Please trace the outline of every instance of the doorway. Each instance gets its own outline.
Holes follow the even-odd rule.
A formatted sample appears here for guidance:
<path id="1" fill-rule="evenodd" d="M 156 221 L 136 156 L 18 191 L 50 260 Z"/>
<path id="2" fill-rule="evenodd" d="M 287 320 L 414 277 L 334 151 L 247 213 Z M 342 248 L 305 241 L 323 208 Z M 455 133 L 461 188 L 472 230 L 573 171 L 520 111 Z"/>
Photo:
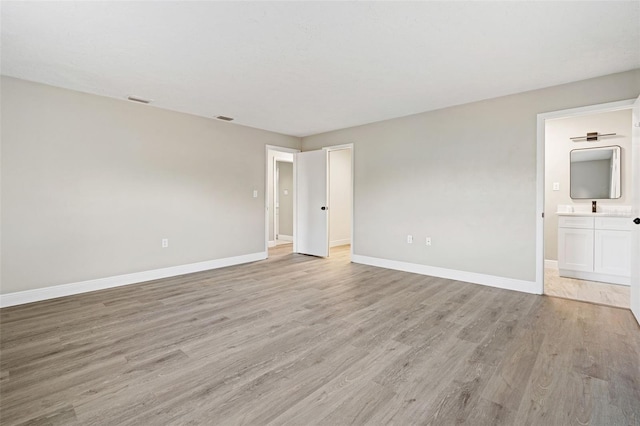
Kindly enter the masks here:
<path id="1" fill-rule="evenodd" d="M 275 246 L 288 244 L 293 245 L 293 158 L 291 161 L 280 160 L 276 159 L 275 164 L 274 191 L 274 234 Z"/>
<path id="2" fill-rule="evenodd" d="M 293 175 L 295 155 L 299 150 L 275 146 L 267 145 L 266 150 L 265 227 L 265 251 L 268 257 L 274 252 L 269 250 L 278 247 L 278 254 L 292 253 L 295 234 L 293 223 L 295 215 L 294 207 L 295 193 L 295 185 L 293 181 Z"/>
<path id="3" fill-rule="evenodd" d="M 352 146 L 340 146 L 326 148 L 328 156 L 328 166 L 329 170 L 328 174 L 329 186 L 328 202 L 329 208 L 329 255 L 343 255 L 347 253 L 350 255 L 352 242 L 353 196 Z"/>
<path id="4" fill-rule="evenodd" d="M 625 308 L 630 306 L 630 269 L 632 194 L 632 100 L 538 115 L 538 204 L 543 212 L 538 228 L 538 269 L 537 279 L 543 293 L 547 295 Z M 603 182 L 592 182 L 600 172 L 582 173 L 588 164 L 603 169 Z M 589 186 L 604 185 L 604 191 L 589 193 Z M 596 154 L 603 156 L 605 152 L 615 152 L 607 158 L 595 158 Z M 599 136 L 587 138 L 587 133 L 598 132 Z M 595 201 L 596 216 L 591 212 Z"/>

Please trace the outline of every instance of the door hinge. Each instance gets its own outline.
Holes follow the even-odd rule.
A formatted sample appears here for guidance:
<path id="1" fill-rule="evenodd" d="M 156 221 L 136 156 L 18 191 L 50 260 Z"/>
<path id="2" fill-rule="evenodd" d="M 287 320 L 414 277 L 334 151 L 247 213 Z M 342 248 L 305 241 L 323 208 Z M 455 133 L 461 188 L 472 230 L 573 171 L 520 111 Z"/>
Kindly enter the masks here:
<path id="1" fill-rule="evenodd" d="M 544 218 L 544 212 L 541 214 L 542 218 Z"/>

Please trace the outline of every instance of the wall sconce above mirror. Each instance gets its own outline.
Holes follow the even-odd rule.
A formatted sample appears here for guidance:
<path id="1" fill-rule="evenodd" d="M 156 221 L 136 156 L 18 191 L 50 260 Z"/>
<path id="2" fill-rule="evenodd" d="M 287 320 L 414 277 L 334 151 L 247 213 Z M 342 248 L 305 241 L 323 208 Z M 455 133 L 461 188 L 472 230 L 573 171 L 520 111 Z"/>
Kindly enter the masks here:
<path id="1" fill-rule="evenodd" d="M 598 148 L 577 149 L 570 151 L 570 197 L 573 199 L 615 199 L 621 197 L 621 173 L 620 169 L 621 159 L 621 150 L 620 146 L 610 146 Z"/>

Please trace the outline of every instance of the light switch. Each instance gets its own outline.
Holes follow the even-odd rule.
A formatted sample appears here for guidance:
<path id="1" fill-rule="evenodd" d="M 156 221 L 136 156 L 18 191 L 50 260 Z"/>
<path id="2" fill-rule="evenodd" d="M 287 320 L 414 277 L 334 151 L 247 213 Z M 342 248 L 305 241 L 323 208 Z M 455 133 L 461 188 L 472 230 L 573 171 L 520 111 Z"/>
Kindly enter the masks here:
<path id="1" fill-rule="evenodd" d="M 289 194 L 288 190 L 286 189 L 284 189 L 284 194 L 285 196 Z"/>
<path id="2" fill-rule="evenodd" d="M 559 182 L 554 182 L 553 185 L 553 191 L 558 191 L 560 190 L 560 186 Z"/>
<path id="3" fill-rule="evenodd" d="M 257 198 L 258 196 L 258 192 L 257 190 L 253 190 L 253 198 Z"/>

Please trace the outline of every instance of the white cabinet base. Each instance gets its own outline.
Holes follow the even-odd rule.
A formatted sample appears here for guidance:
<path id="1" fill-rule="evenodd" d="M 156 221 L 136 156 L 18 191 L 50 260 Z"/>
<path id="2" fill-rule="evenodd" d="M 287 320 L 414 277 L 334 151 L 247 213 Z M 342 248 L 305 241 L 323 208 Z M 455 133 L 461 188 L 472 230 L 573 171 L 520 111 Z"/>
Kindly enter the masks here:
<path id="1" fill-rule="evenodd" d="M 630 286 L 630 276 L 622 276 L 603 274 L 599 274 L 599 273 L 559 269 L 559 276 L 564 277 L 573 278 L 582 280 L 595 281 L 599 282 L 616 284 L 621 285 Z"/>
<path id="2" fill-rule="evenodd" d="M 560 276 L 592 281 L 604 282 L 630 286 L 630 267 L 631 263 L 630 252 L 631 243 L 630 234 L 632 221 L 628 218 L 581 215 L 579 216 L 560 216 L 558 223 L 558 267 Z"/>

